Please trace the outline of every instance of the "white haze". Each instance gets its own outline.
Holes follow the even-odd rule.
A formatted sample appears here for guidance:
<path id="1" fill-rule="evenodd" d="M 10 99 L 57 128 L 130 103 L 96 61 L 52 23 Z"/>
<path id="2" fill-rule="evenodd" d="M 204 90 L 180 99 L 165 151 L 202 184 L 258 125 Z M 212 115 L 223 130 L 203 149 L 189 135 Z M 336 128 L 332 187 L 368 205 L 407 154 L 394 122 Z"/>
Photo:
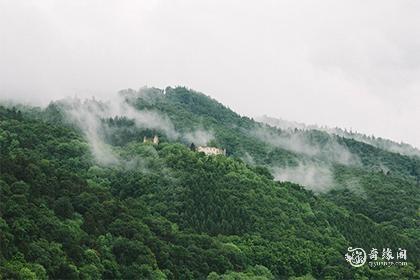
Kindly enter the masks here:
<path id="1" fill-rule="evenodd" d="M 79 99 L 69 99 L 61 101 L 65 108 L 65 113 L 71 123 L 73 123 L 81 129 L 91 149 L 91 151 L 98 163 L 105 165 L 112 165 L 120 162 L 118 155 L 113 152 L 112 148 L 105 143 L 102 131 L 101 119 L 104 115 L 103 108 L 98 107 L 96 103 L 86 101 L 82 103 Z"/>
<path id="2" fill-rule="evenodd" d="M 182 139 L 188 143 L 193 143 L 197 146 L 198 145 L 207 145 L 210 141 L 214 139 L 214 137 L 213 133 L 210 132 L 203 129 L 197 129 L 197 130 L 190 132 L 184 134 Z"/>
<path id="3" fill-rule="evenodd" d="M 156 129 L 164 132 L 167 137 L 174 140 L 178 135 L 169 119 L 163 114 L 153 111 L 140 111 L 135 109 L 128 104 L 121 98 L 116 98 L 112 101 L 104 102 L 93 100 L 82 100 L 74 98 L 67 98 L 58 102 L 63 106 L 64 111 L 70 122 L 74 124 L 81 129 L 91 149 L 92 153 L 99 164 L 110 165 L 122 163 L 121 159 L 105 141 L 104 126 L 102 119 L 118 117 L 125 117 L 134 120 L 135 125 L 139 128 L 143 128 Z"/>
<path id="4" fill-rule="evenodd" d="M 317 193 L 323 193 L 335 188 L 345 188 L 364 197 L 366 194 L 362 185 L 359 179 L 354 177 L 341 179 L 340 181 L 336 181 L 332 167 L 325 163 L 305 162 L 301 161 L 298 165 L 281 167 L 272 167 L 271 171 L 275 179 L 279 181 L 289 181 L 300 185 L 309 190 L 311 190 Z"/>
<path id="5" fill-rule="evenodd" d="M 112 100 L 104 101 L 93 99 L 81 100 L 77 98 L 67 98 L 56 102 L 60 104 L 69 121 L 80 128 L 88 143 L 95 158 L 99 164 L 105 165 L 124 164 L 126 167 L 133 164 L 125 161 L 120 158 L 106 142 L 104 129 L 113 132 L 103 120 L 108 118 L 123 117 L 134 121 L 135 126 L 140 129 L 152 129 L 161 132 L 170 140 L 182 140 L 190 143 L 193 142 L 199 145 L 205 145 L 214 138 L 212 133 L 200 128 L 184 133 L 176 131 L 172 122 L 168 116 L 161 112 L 150 110 L 139 110 L 135 108 L 126 100 L 127 95 L 113 95 L 115 96 Z M 138 156 L 137 160 L 141 160 Z"/>
<path id="6" fill-rule="evenodd" d="M 324 192 L 334 187 L 335 182 L 334 181 L 333 173 L 329 167 L 313 163 L 309 164 L 301 163 L 297 166 L 287 167 L 277 167 L 272 169 L 272 172 L 275 179 L 279 181 L 288 181 L 299 184 L 303 186 L 316 192 Z"/>
<path id="7" fill-rule="evenodd" d="M 65 1 L 43 0 L 0 0 L 0 98 L 10 98 L 46 104 L 51 100 L 76 95 L 80 97 L 108 97 L 123 88 L 136 88 L 147 85 L 163 88 L 167 86 L 184 85 L 208 94 L 242 114 L 256 116 L 264 114 L 302 122 L 345 128 L 409 143 L 420 147 L 420 130 L 417 125 L 420 118 L 420 0 L 350 0 L 339 1 L 333 0 L 315 1 L 311 0 L 211 1 L 181 0 L 170 1 L 156 0 L 77 0 Z"/>
<path id="8" fill-rule="evenodd" d="M 344 130 L 340 128 L 332 128 L 324 126 L 311 125 L 307 125 L 302 123 L 269 117 L 264 115 L 256 118 L 254 118 L 258 121 L 269 125 L 275 127 L 285 130 L 292 130 L 296 129 L 303 130 L 320 130 L 328 133 L 334 135 L 342 136 L 348 138 L 354 139 L 358 141 L 363 142 L 388 151 L 404 155 L 420 157 L 420 150 L 408 144 L 404 143 L 397 143 L 393 141 L 386 139 L 366 135 L 356 132 Z"/>
<path id="9" fill-rule="evenodd" d="M 302 154 L 306 156 L 319 158 L 330 162 L 334 162 L 346 165 L 356 165 L 360 163 L 360 159 L 355 155 L 350 152 L 347 148 L 340 144 L 331 137 L 327 143 L 321 147 L 319 144 L 311 143 L 304 132 L 299 132 L 283 131 L 279 134 L 268 127 L 262 127 L 250 131 L 250 134 L 262 141 L 274 147 L 278 147 L 295 153 Z"/>
<path id="10" fill-rule="evenodd" d="M 351 153 L 347 148 L 336 141 L 334 137 L 329 137 L 328 141 L 321 146 L 316 140 L 315 143 L 310 142 L 308 136 L 305 131 L 294 131 L 289 128 L 280 132 L 268 127 L 261 127 L 250 131 L 250 134 L 273 147 L 281 148 L 304 156 L 306 160 L 298 160 L 297 164 L 282 166 L 271 166 L 271 172 L 276 180 L 283 181 L 288 181 L 299 184 L 315 192 L 325 192 L 339 185 L 334 178 L 334 174 L 332 164 L 337 163 L 347 165 L 356 166 L 360 164 L 360 160 L 358 156 Z M 357 184 L 346 182 L 339 184 L 348 188 L 359 190 L 360 187 L 356 187 Z M 243 160 L 250 161 L 246 156 Z"/>

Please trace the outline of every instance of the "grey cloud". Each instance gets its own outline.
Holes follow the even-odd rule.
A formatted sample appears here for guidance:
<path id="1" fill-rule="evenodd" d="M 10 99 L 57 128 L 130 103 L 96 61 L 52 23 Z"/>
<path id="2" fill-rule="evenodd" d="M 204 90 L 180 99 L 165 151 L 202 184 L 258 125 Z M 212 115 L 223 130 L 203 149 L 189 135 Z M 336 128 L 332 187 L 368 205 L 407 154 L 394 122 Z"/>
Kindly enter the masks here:
<path id="1" fill-rule="evenodd" d="M 0 99 L 12 98 L 46 104 L 51 100 L 70 96 L 107 98 L 122 88 L 150 85 L 161 87 L 183 85 L 205 92 L 242 114 L 253 116 L 265 114 L 301 122 L 345 128 L 409 143 L 420 147 L 420 134 L 417 123 L 420 118 L 420 80 L 420 32 L 419 1 L 411 0 L 333 1 L 290 0 L 280 1 L 210 1 L 206 2 L 189 0 L 173 1 L 150 0 L 104 1 L 53 1 L 49 0 L 27 1 L 0 0 Z"/>

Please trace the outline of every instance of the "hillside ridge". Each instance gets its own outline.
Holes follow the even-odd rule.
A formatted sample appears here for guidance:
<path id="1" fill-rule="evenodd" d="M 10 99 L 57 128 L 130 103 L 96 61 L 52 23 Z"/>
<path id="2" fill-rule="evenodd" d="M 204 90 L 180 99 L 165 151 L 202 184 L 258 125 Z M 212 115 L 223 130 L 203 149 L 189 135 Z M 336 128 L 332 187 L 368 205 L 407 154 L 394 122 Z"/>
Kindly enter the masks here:
<path id="1" fill-rule="evenodd" d="M 420 163 L 416 158 L 386 151 L 368 144 L 316 130 L 287 131 L 263 124 L 239 115 L 211 98 L 183 87 L 162 90 L 144 88 L 139 91 L 125 90 L 112 102 L 67 99 L 53 102 L 45 108 L 0 106 L 0 247 L 0 274 L 5 278 L 53 279 L 66 277 L 72 279 L 247 279 L 353 279 L 361 276 L 370 279 L 419 279 L 420 237 L 418 220 L 420 200 L 418 176 Z M 366 250 L 389 248 L 395 253 L 400 249 L 408 250 L 407 266 L 369 268 L 368 264 L 358 269 L 352 268 L 343 257 L 349 247 L 360 247 Z M 227 155 L 207 155 L 189 149 L 191 142 L 225 148 Z M 156 135 L 160 139 L 154 143 L 143 142 Z"/>

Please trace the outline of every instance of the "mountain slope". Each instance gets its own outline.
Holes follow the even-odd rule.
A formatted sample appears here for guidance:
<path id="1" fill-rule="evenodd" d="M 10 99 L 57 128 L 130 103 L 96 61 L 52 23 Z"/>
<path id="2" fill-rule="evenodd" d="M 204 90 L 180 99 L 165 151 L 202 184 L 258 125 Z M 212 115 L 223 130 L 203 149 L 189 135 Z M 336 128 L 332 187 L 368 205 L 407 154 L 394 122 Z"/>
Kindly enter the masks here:
<path id="1" fill-rule="evenodd" d="M 269 117 L 264 115 L 265 116 L 258 117 L 257 121 L 276 127 L 287 130 L 288 129 L 313 130 L 319 130 L 347 138 L 356 140 L 360 142 L 363 142 L 384 150 L 409 156 L 415 156 L 420 157 L 420 150 L 406 143 L 400 143 L 379 137 L 372 136 L 368 136 L 357 132 L 349 131 L 345 129 L 337 128 L 321 127 L 314 125 L 306 125 L 302 123 L 287 121 L 286 120 Z"/>
<path id="2" fill-rule="evenodd" d="M 182 88 L 144 89 L 139 92 L 126 90 L 119 95 L 130 107 L 111 114 L 112 104 L 90 101 L 81 104 L 64 101 L 52 104 L 43 111 L 31 108 L 11 109 L 0 107 L 0 143 L 1 149 L 0 172 L 0 245 L 1 275 L 5 278 L 135 279 L 222 279 L 232 277 L 274 279 L 303 276 L 328 279 L 383 278 L 415 279 L 419 277 L 419 239 L 418 221 L 419 189 L 412 169 L 419 163 L 416 159 L 384 151 L 354 140 L 334 137 L 317 131 L 292 133 L 265 126 L 248 118 L 240 116 L 205 95 Z M 342 257 L 349 246 L 368 248 L 405 248 L 408 252 L 408 266 L 371 269 L 366 266 L 355 270 Z M 320 165 L 331 171 L 332 187 L 317 195 L 306 186 L 272 180 L 276 166 L 292 168 L 297 164 Z M 227 148 L 229 156 L 208 156 L 190 150 L 187 145 L 196 140 Z M 143 143 L 143 136 L 160 135 L 161 143 L 157 145 Z M 343 160 L 336 151 L 354 156 L 356 160 Z M 385 165 L 391 170 L 388 175 L 375 168 Z M 113 160 L 102 161 L 105 155 Z"/>

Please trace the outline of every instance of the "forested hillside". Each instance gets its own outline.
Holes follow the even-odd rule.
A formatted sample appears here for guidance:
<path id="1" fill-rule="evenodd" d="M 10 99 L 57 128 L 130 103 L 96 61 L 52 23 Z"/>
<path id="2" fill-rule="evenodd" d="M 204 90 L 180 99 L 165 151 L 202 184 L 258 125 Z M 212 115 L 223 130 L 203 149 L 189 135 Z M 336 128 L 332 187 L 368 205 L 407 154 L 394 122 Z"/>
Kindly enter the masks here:
<path id="1" fill-rule="evenodd" d="M 46 108 L 0 106 L 0 279 L 420 279 L 420 158 L 388 151 L 363 142 L 317 130 L 288 130 L 272 127 L 239 115 L 209 97 L 182 87 L 165 89 L 145 88 L 139 91 L 125 90 L 112 102 L 69 100 L 54 101 Z M 407 249 L 406 266 L 351 267 L 344 257 L 348 247 Z M 220 147 L 227 150 L 227 155 L 208 156 L 190 149 L 190 143 Z M 143 138 L 159 135 L 159 144 L 143 143 Z"/>
<path id="2" fill-rule="evenodd" d="M 319 130 L 327 132 L 333 134 L 363 142 L 379 148 L 385 150 L 405 155 L 414 156 L 420 156 L 420 150 L 406 143 L 397 143 L 397 142 L 372 135 L 367 135 L 357 132 L 345 129 L 339 128 L 322 127 L 315 125 L 306 125 L 302 123 L 288 121 L 286 120 L 274 118 L 266 116 L 262 116 L 257 118 L 258 121 L 268 124 L 272 126 L 287 130 L 288 129 L 293 129 L 297 128 L 303 130 Z"/>

